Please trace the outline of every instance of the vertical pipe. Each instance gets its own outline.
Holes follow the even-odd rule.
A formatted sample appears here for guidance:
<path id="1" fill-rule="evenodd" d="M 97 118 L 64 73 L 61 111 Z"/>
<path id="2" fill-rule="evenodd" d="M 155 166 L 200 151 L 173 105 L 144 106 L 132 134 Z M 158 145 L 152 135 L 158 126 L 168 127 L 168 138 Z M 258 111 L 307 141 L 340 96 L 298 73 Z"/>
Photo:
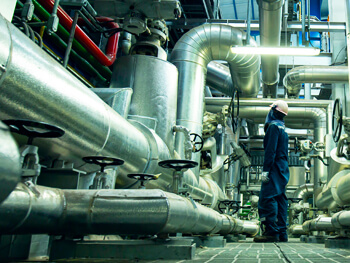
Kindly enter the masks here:
<path id="1" fill-rule="evenodd" d="M 301 0 L 301 8 L 302 24 L 302 43 L 304 46 L 305 40 L 305 7 L 306 5 L 305 0 Z"/>
<path id="2" fill-rule="evenodd" d="M 247 2 L 247 29 L 246 44 L 247 46 L 250 45 L 250 40 L 251 26 L 250 28 L 251 22 L 251 7 L 250 9 L 251 1 L 249 0 Z"/>
<path id="3" fill-rule="evenodd" d="M 307 3 L 307 7 L 308 23 L 308 28 L 307 26 L 308 30 L 308 42 L 312 41 L 310 39 L 310 15 L 311 5 L 310 0 L 306 0 L 308 1 Z"/>
<path id="4" fill-rule="evenodd" d="M 75 11 L 74 17 L 70 33 L 69 38 L 67 45 L 66 51 L 64 57 L 63 63 L 63 67 L 66 68 L 68 64 L 70 54 L 72 46 L 73 41 L 74 39 L 75 31 L 79 16 L 79 11 Z M 55 4 L 58 1 L 56 0 Z"/>
<path id="5" fill-rule="evenodd" d="M 350 55 L 350 0 L 345 0 L 346 4 L 346 17 L 347 15 L 346 22 L 346 27 L 347 45 L 347 56 L 349 59 Z M 346 113 L 348 117 L 350 114 L 350 107 L 346 107 Z M 349 78 L 348 89 L 349 95 L 350 93 L 350 80 Z M 348 62 L 348 66 L 349 74 L 350 76 L 350 65 Z M 349 100 L 345 98 L 346 100 L 346 104 L 348 104 Z"/>

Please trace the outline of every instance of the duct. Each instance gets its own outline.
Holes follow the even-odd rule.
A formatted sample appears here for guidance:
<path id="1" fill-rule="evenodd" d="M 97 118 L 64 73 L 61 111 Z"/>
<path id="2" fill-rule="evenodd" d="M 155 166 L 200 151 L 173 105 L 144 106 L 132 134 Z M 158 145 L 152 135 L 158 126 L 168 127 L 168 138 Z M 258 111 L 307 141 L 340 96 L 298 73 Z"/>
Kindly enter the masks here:
<path id="1" fill-rule="evenodd" d="M 13 191 L 20 179 L 21 171 L 20 159 L 20 155 L 16 144 L 9 131 L 9 127 L 0 121 L 0 165 L 0 203 L 7 198 L 9 194 Z"/>
<path id="2" fill-rule="evenodd" d="M 304 231 L 304 232 L 308 233 L 312 231 L 334 231 L 335 229 L 333 225 L 332 224 L 332 217 L 328 217 L 320 216 L 319 217 L 315 219 L 309 220 L 303 223 L 302 227 Z"/>
<path id="3" fill-rule="evenodd" d="M 233 82 L 242 93 L 243 96 L 256 96 L 259 90 L 260 85 L 259 74 L 259 56 L 253 55 L 239 55 L 231 53 L 230 49 L 232 45 L 243 45 L 243 32 L 227 25 L 213 24 L 206 24 L 195 28 L 186 33 L 176 44 L 171 55 L 171 62 L 178 68 L 179 74 L 178 88 L 177 125 L 185 126 L 193 132 L 202 135 L 202 129 L 204 90 L 208 63 L 213 60 L 224 60 L 228 62 L 233 80 Z M 180 133 L 176 138 L 176 151 L 183 157 L 183 138 Z M 199 161 L 199 154 L 195 154 L 193 159 Z"/>
<path id="4" fill-rule="evenodd" d="M 261 46 L 274 47 L 280 46 L 281 31 L 282 13 L 283 0 L 258 0 L 259 8 L 259 20 L 260 36 Z M 263 97 L 277 97 L 277 89 L 279 78 L 279 60 L 278 56 L 263 56 L 261 59 L 262 79 L 263 85 Z"/>
<path id="5" fill-rule="evenodd" d="M 289 232 L 293 235 L 304 235 L 307 233 L 303 230 L 303 226 L 301 225 L 293 225 L 289 228 Z"/>
<path id="6" fill-rule="evenodd" d="M 60 64 L 43 51 L 14 26 L 0 17 L 0 39 L 6 40 L 10 37 L 10 41 L 0 41 L 0 64 L 5 65 L 7 72 L 0 77 L 0 90 L 2 95 L 0 99 L 0 119 L 26 119 L 46 122 L 61 128 L 66 132 L 63 137 L 55 139 L 35 139 L 35 143 L 49 160 L 58 159 L 76 163 L 76 168 L 83 170 L 91 170 L 91 166 L 83 165 L 81 157 L 92 155 L 104 155 L 123 159 L 127 162 L 121 168 L 124 174 L 135 172 L 146 172 L 150 160 L 158 156 L 151 156 L 151 151 L 149 143 L 144 135 L 107 105 L 95 94 L 64 69 Z"/>
<path id="7" fill-rule="evenodd" d="M 314 185 L 312 184 L 303 184 L 305 185 L 301 185 L 295 192 L 294 191 L 293 198 L 299 198 L 303 199 L 302 202 L 305 203 L 309 197 L 313 195 Z"/>
<path id="8" fill-rule="evenodd" d="M 302 83 L 324 83 L 328 84 L 337 83 L 347 83 L 349 80 L 349 74 L 347 66 L 303 66 L 301 67 L 297 67 L 287 72 L 283 80 L 283 84 L 287 90 L 288 97 L 297 97 L 300 91 Z"/>
<path id="9" fill-rule="evenodd" d="M 148 234 L 152 235 L 160 233 L 186 233 L 211 234 L 220 232 L 227 233 L 247 233 L 253 235 L 257 233 L 258 227 L 256 223 L 242 221 L 228 216 L 224 216 L 213 210 L 180 196 L 158 190 L 64 190 L 39 186 L 35 186 L 38 194 L 33 192 L 24 184 L 20 183 L 0 207 L 0 230 L 2 234 L 71 234 L 75 235 L 92 234 Z"/>

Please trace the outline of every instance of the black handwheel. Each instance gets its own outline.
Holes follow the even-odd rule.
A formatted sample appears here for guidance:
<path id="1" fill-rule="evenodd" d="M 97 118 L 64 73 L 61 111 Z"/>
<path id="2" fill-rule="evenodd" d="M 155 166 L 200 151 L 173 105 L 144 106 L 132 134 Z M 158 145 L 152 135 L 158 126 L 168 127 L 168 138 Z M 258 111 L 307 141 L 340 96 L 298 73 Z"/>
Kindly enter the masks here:
<path id="1" fill-rule="evenodd" d="M 240 201 L 229 200 L 228 199 L 221 201 L 219 201 L 218 208 L 218 209 L 222 214 L 225 213 L 225 209 L 228 208 L 230 210 L 234 210 L 233 213 L 233 214 L 237 213 L 240 207 Z"/>
<path id="2" fill-rule="evenodd" d="M 104 172 L 104 168 L 107 166 L 119 166 L 123 164 L 125 162 L 122 160 L 117 158 L 100 156 L 87 156 L 82 158 L 84 162 L 88 163 L 93 164 L 99 165 L 101 168 L 101 172 Z"/>
<path id="3" fill-rule="evenodd" d="M 340 99 L 338 98 L 337 98 L 334 103 L 332 118 L 332 134 L 334 142 L 338 142 L 340 138 L 342 130 L 342 104 Z"/>
<path id="4" fill-rule="evenodd" d="M 194 167 L 198 166 L 198 163 L 194 161 L 188 160 L 182 160 L 176 159 L 174 160 L 168 160 L 160 161 L 158 164 L 160 167 L 165 168 L 173 169 L 177 171 L 180 171 L 184 169 L 194 168 Z"/>
<path id="5" fill-rule="evenodd" d="M 10 127 L 10 131 L 13 132 L 23 135 L 28 137 L 28 142 L 27 144 L 31 145 L 34 138 L 57 138 L 63 136 L 65 132 L 60 128 L 59 127 L 42 122 L 27 120 L 17 120 L 12 119 L 8 120 L 3 120 L 4 123 Z"/>
<path id="6" fill-rule="evenodd" d="M 299 141 L 297 137 L 295 137 L 294 140 L 294 144 L 295 154 L 297 154 L 300 149 L 299 148 Z"/>
<path id="7" fill-rule="evenodd" d="M 191 133 L 190 135 L 192 144 L 193 144 L 193 150 L 194 152 L 198 152 L 202 150 L 204 144 L 204 140 L 203 139 L 200 135 L 195 133 Z M 198 148 L 197 146 L 198 144 Z"/>
<path id="8" fill-rule="evenodd" d="M 133 174 L 128 174 L 127 176 L 130 178 L 143 181 L 152 180 L 156 180 L 159 178 L 156 175 L 143 173 L 137 173 Z"/>

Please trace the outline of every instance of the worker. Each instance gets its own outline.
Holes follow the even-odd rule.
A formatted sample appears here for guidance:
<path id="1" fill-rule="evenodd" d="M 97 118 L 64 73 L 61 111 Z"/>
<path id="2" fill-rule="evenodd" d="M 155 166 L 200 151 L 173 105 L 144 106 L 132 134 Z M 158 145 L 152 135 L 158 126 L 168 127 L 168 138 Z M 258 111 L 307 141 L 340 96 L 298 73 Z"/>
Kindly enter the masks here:
<path id="1" fill-rule="evenodd" d="M 264 129 L 265 133 L 264 142 L 264 159 L 263 170 L 261 180 L 262 180 L 261 189 L 259 197 L 258 208 L 259 215 L 263 230 L 263 234 L 254 238 L 255 242 L 288 242 L 287 227 L 287 211 L 288 201 L 285 193 L 287 184 L 289 180 L 288 155 L 288 135 L 285 130 L 284 118 L 288 113 L 288 106 L 286 102 L 281 100 L 277 100 L 270 106 L 271 108 L 266 118 Z"/>

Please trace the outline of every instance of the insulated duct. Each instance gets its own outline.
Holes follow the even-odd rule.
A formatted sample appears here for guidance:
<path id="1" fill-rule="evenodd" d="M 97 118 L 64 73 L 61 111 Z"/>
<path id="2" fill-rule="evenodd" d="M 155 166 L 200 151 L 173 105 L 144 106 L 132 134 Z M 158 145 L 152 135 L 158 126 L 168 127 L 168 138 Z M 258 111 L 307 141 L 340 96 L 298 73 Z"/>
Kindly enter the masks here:
<path id="1" fill-rule="evenodd" d="M 259 8 L 259 20 L 260 38 L 261 46 L 270 47 L 276 47 L 280 46 L 281 31 L 282 13 L 283 0 L 258 0 Z M 279 56 L 262 56 L 261 61 L 262 76 L 263 88 L 263 98 L 270 97 L 276 98 L 277 94 L 277 90 L 279 79 Z"/>
<path id="2" fill-rule="evenodd" d="M 76 235 L 93 234 L 147 234 L 152 235 L 162 233 L 185 233 L 212 234 L 221 231 L 227 233 L 236 232 L 243 232 L 256 233 L 258 229 L 257 223 L 253 228 L 252 223 L 246 223 L 228 216 L 224 216 L 213 210 L 180 196 L 158 190 L 64 190 L 38 186 L 35 193 L 25 185 L 20 183 L 4 203 L 0 207 L 0 231 L 4 234 L 72 234 Z"/>
<path id="3" fill-rule="evenodd" d="M 337 83 L 347 83 L 349 80 L 349 74 L 347 66 L 304 66 L 300 67 L 297 67 L 287 72 L 283 80 L 283 84 L 287 90 L 288 97 L 293 98 L 298 97 L 301 87 L 301 83 L 324 83 L 328 84 Z"/>
<path id="4" fill-rule="evenodd" d="M 230 71 L 228 67 L 220 63 L 215 61 L 212 61 L 208 64 L 207 69 L 207 74 L 206 83 L 209 87 L 219 91 L 224 94 L 231 97 L 233 96 L 234 88 L 233 82 L 232 80 Z"/>
<path id="5" fill-rule="evenodd" d="M 306 221 L 303 223 L 302 227 L 304 231 L 304 232 L 308 233 L 312 231 L 332 231 L 335 229 L 332 223 L 332 217 L 319 216 L 318 218 Z"/>
<path id="6" fill-rule="evenodd" d="M 1 147 L 0 148 L 0 203 L 8 197 L 8 196 L 16 186 L 20 179 L 21 172 L 20 157 L 17 145 L 11 135 L 8 126 L 0 121 L 0 143 Z"/>
<path id="7" fill-rule="evenodd" d="M 231 45 L 243 45 L 243 32 L 227 25 L 213 24 L 206 24 L 195 28 L 186 33 L 176 44 L 171 55 L 171 62 L 178 68 L 179 74 L 178 89 L 177 124 L 186 127 L 193 133 L 202 134 L 202 126 L 205 82 L 208 63 L 213 60 L 223 60 L 228 62 L 233 80 L 233 82 L 242 93 L 243 96 L 256 96 L 259 90 L 260 84 L 260 77 L 259 67 L 260 61 L 259 56 L 253 55 L 240 55 L 234 54 L 230 51 Z M 176 149 L 183 159 L 183 135 L 178 135 L 176 139 Z M 194 159 L 199 161 L 199 154 L 195 154 Z"/>
<path id="8" fill-rule="evenodd" d="M 313 195 L 314 191 L 314 185 L 312 184 L 303 184 L 305 185 L 301 185 L 295 192 L 294 191 L 293 198 L 298 198 L 303 200 L 301 202 L 305 203 L 309 197 Z"/>

